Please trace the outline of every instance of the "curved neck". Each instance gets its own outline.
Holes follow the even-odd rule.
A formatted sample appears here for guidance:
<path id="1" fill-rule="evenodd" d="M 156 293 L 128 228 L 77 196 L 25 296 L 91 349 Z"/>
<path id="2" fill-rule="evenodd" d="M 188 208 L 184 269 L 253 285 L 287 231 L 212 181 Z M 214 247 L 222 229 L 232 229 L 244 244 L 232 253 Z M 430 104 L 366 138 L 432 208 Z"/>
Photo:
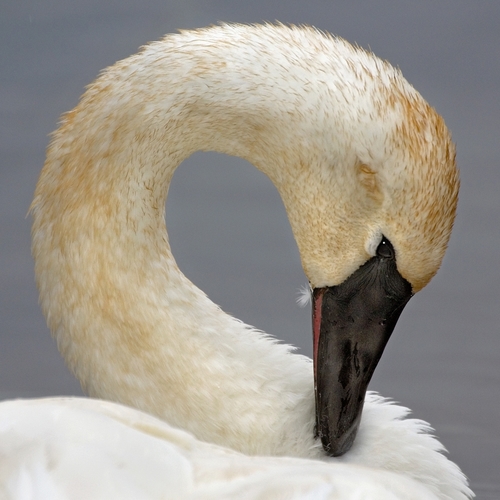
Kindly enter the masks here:
<path id="1" fill-rule="evenodd" d="M 90 87 L 75 110 L 67 114 L 49 149 L 33 205 L 33 251 L 42 307 L 63 356 L 89 395 L 122 402 L 157 415 L 189 431 L 201 439 L 222 444 L 248 453 L 310 455 L 317 454 L 313 431 L 314 417 L 313 385 L 311 362 L 222 312 L 180 272 L 171 253 L 165 226 L 164 208 L 170 182 L 177 165 L 196 150 L 213 150 L 247 159 L 270 177 L 286 200 L 292 197 L 288 179 L 318 145 L 304 142 L 298 122 L 302 104 L 288 94 L 277 95 L 263 68 L 261 83 L 237 66 L 222 77 L 216 66 L 206 66 L 207 54 L 183 56 L 166 61 L 160 57 L 172 47 L 158 44 L 107 71 Z M 137 57 L 150 62 L 136 72 Z M 257 85 L 248 96 L 244 86 L 251 83 Z M 227 63 L 238 61 L 232 54 Z M 283 114 L 293 118 L 284 121 Z"/>
<path id="2" fill-rule="evenodd" d="M 365 52 L 354 49 L 345 42 L 320 35 L 312 29 L 224 27 L 170 36 L 108 69 L 86 92 L 78 106 L 66 115 L 51 144 L 33 203 L 33 252 L 42 308 L 65 359 L 89 394 L 130 404 L 193 432 L 197 437 L 251 453 L 284 453 L 298 455 L 315 454 L 313 383 L 311 362 L 222 312 L 177 269 L 166 234 L 164 207 L 172 175 L 180 162 L 197 150 L 212 150 L 246 159 L 270 177 L 283 199 L 306 274 L 314 287 L 340 283 L 367 259 L 366 234 L 375 232 L 384 203 L 389 203 L 367 163 L 386 168 L 399 168 L 401 161 L 391 135 L 402 120 L 398 98 L 406 103 L 415 93 L 395 70 Z"/>

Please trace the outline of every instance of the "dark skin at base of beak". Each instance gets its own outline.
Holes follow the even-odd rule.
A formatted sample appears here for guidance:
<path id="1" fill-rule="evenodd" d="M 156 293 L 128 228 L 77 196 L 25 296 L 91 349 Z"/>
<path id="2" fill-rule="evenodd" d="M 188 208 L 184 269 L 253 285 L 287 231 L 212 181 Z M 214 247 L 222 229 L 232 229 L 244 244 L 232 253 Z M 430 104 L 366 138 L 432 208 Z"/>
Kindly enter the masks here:
<path id="1" fill-rule="evenodd" d="M 366 390 L 379 360 L 401 313 L 412 294 L 411 286 L 398 272 L 393 248 L 388 240 L 383 239 L 376 256 L 369 260 L 339 286 L 314 289 L 313 296 L 314 366 L 316 406 L 316 431 L 326 453 L 331 456 L 340 456 L 347 452 L 353 444 L 360 422 Z"/>

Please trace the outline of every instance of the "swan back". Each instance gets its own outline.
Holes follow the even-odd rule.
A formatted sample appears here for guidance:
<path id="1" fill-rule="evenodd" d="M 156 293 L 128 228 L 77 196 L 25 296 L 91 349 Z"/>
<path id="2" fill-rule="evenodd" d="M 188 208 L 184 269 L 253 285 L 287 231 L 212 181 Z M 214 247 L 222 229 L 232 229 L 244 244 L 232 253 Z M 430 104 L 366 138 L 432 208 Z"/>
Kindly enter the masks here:
<path id="1" fill-rule="evenodd" d="M 426 477 L 429 487 L 410 477 L 404 469 L 390 471 L 354 463 L 326 462 L 287 457 L 251 457 L 214 445 L 197 441 L 187 433 L 173 428 L 166 423 L 133 409 L 105 401 L 73 398 L 4 402 L 0 404 L 0 454 L 10 459 L 0 461 L 0 496 L 6 500 L 23 498 L 34 492 L 40 497 L 60 500 L 71 499 L 131 499 L 143 498 L 153 500 L 163 498 L 208 499 L 280 499 L 284 498 L 303 499 L 311 498 L 329 500 L 363 498 L 375 500 L 401 499 L 412 500 L 459 499 L 464 497 L 450 489 L 440 495 L 435 495 L 435 477 Z"/>

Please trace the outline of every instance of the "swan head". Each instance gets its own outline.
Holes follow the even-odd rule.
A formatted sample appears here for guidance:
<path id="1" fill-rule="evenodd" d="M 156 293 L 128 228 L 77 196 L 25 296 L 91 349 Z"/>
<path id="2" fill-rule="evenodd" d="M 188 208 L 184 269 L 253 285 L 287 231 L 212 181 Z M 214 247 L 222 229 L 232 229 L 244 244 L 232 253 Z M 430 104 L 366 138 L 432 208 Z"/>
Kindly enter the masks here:
<path id="1" fill-rule="evenodd" d="M 337 110 L 328 111 L 329 100 L 325 97 L 321 129 L 307 137 L 314 137 L 314 153 L 307 152 L 310 145 L 299 141 L 294 154 L 303 158 L 286 178 L 276 183 L 284 201 L 299 248 L 303 266 L 313 292 L 313 345 L 316 401 L 316 431 L 327 453 L 334 456 L 341 455 L 351 448 L 360 420 L 366 389 L 385 346 L 406 303 L 431 280 L 439 268 L 446 250 L 455 217 L 459 186 L 454 146 L 442 119 L 403 78 L 400 73 L 379 61 L 370 70 L 370 60 L 353 85 L 340 89 L 344 104 L 335 101 L 335 106 L 344 106 L 342 124 L 335 120 Z"/>

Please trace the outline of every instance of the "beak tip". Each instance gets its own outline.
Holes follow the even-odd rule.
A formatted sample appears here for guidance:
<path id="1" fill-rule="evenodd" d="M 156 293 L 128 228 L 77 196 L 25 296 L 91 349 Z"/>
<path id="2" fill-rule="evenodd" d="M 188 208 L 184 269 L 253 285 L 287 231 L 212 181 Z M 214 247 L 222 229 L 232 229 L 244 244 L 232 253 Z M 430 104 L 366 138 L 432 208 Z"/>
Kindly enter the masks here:
<path id="1" fill-rule="evenodd" d="M 360 422 L 360 413 L 358 416 L 348 430 L 347 430 L 339 436 L 331 436 L 327 429 L 325 433 L 320 430 L 318 435 L 321 439 L 324 451 L 328 455 L 332 457 L 338 457 L 343 455 L 350 450 L 355 440 Z"/>
<path id="2" fill-rule="evenodd" d="M 337 443 L 332 443 L 332 448 L 329 454 L 333 457 L 338 457 L 343 455 L 350 450 L 355 439 L 356 431 L 347 437 L 347 439 L 343 439 Z"/>

